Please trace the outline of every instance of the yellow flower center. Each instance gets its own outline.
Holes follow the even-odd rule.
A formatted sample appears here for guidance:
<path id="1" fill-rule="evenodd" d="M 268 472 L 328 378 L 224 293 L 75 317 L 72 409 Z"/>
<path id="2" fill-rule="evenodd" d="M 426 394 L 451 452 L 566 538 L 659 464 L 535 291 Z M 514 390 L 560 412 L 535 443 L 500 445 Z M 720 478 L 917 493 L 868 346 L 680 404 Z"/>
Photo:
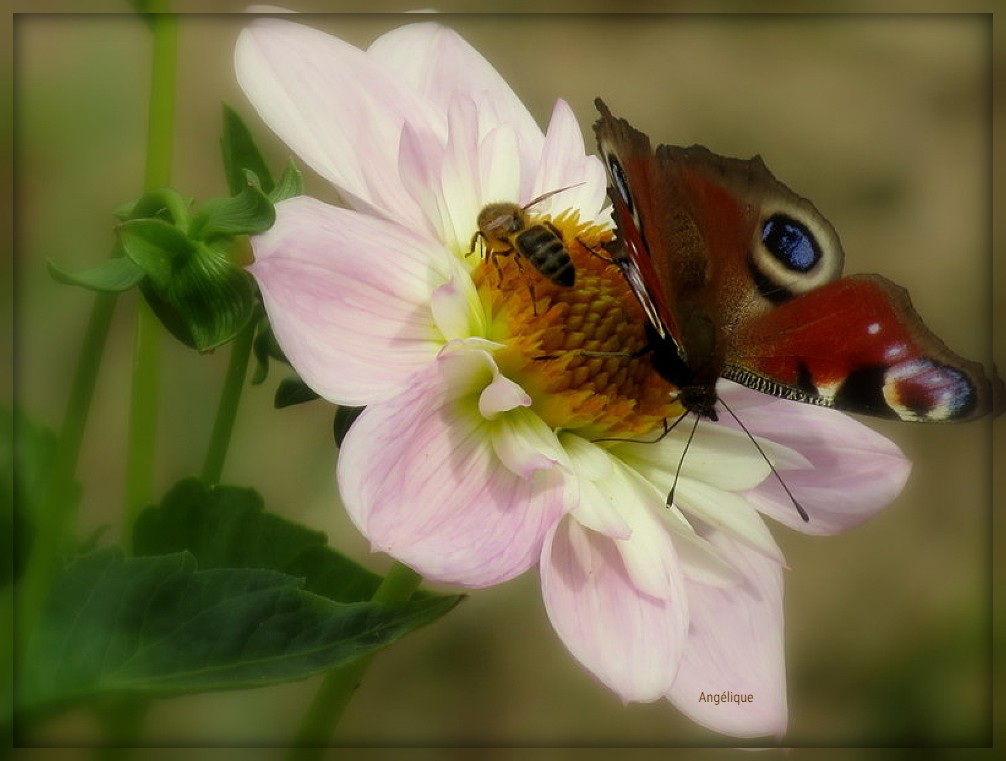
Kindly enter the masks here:
<path id="1" fill-rule="evenodd" d="M 533 398 L 532 408 L 550 427 L 575 430 L 586 437 L 632 437 L 661 429 L 663 420 L 676 418 L 683 410 L 671 397 L 675 389 L 655 372 L 648 354 L 637 355 L 646 346 L 645 317 L 618 267 L 610 262 L 601 245 L 612 238 L 611 231 L 589 223 L 580 223 L 576 211 L 567 211 L 556 218 L 531 218 L 531 225 L 550 223 L 559 236 L 576 272 L 573 286 L 560 285 L 541 273 L 517 244 L 509 254 L 497 247 L 474 268 L 473 276 L 492 321 L 488 337 L 506 345 L 495 354 L 502 372 L 519 383 Z"/>

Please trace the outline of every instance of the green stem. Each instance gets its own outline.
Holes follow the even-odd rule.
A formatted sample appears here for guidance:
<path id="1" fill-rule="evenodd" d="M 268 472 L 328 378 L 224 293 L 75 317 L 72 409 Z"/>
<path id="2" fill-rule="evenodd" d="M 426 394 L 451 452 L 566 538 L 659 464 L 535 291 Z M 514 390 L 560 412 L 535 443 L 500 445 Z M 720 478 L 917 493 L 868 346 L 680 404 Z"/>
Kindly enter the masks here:
<path id="1" fill-rule="evenodd" d="M 22 580 L 16 591 L 15 603 L 17 628 L 17 651 L 20 661 L 24 657 L 31 634 L 39 616 L 62 550 L 73 507 L 70 488 L 76 470 L 84 432 L 96 385 L 96 381 L 117 298 L 115 293 L 100 293 L 95 297 L 73 379 L 51 473 L 36 513 L 36 527 Z M 9 660 L 4 656 L 2 684 L 9 684 Z"/>
<path id="2" fill-rule="evenodd" d="M 243 389 L 254 335 L 255 321 L 251 319 L 247 326 L 240 331 L 232 343 L 229 364 L 201 476 L 205 482 L 211 484 L 219 482 L 232 434 L 237 412 Z"/>
<path id="3" fill-rule="evenodd" d="M 322 757 L 324 750 L 376 653 L 371 653 L 328 672 L 303 717 L 292 744 L 288 757 L 289 761 L 311 761 Z M 373 596 L 374 601 L 389 603 L 407 601 L 421 584 L 423 578 L 415 571 L 397 562 L 390 570 Z"/>
<path id="4" fill-rule="evenodd" d="M 140 510 L 152 500 L 153 494 L 160 371 L 160 324 L 146 302 L 140 302 L 138 309 L 128 429 L 124 520 L 123 537 L 127 550 L 131 542 L 132 527 Z M 153 46 L 145 176 L 144 187 L 149 190 L 168 185 L 170 181 L 173 142 L 177 57 L 177 18 L 166 12 L 168 4 L 165 0 L 150 3 Z"/>
<path id="5" fill-rule="evenodd" d="M 148 137 L 145 170 L 145 190 L 151 190 L 170 184 L 173 141 L 177 60 L 177 18 L 168 12 L 168 0 L 150 0 L 150 18 L 153 34 L 153 49 L 150 98 L 148 112 Z"/>

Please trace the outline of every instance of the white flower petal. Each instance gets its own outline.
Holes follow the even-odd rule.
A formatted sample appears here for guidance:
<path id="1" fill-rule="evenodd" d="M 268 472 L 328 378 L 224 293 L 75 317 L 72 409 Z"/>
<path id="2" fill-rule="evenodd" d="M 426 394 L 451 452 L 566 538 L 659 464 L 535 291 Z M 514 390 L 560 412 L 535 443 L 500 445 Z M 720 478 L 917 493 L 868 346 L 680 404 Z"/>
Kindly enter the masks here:
<path id="1" fill-rule="evenodd" d="M 451 257 L 449 267 L 453 273 L 449 281 L 435 289 L 431 297 L 430 304 L 434 322 L 446 341 L 461 340 L 484 335 L 486 331 L 486 317 L 478 292 L 467 271 L 460 262 Z"/>
<path id="2" fill-rule="evenodd" d="M 440 180 L 449 221 L 445 231 L 444 243 L 453 250 L 463 253 L 470 249 L 470 237 L 476 226 L 478 214 L 482 207 L 481 200 L 480 164 L 478 140 L 478 121 L 474 103 L 466 97 L 457 97 L 452 100 L 448 113 L 449 135 L 441 170 Z"/>
<path id="3" fill-rule="evenodd" d="M 615 543 L 621 555 L 628 573 L 638 590 L 659 599 L 673 600 L 680 584 L 680 569 L 675 549 L 663 525 L 656 517 L 656 513 L 666 509 L 661 494 L 633 471 L 620 463 L 616 463 L 614 471 L 617 476 L 604 482 L 604 486 L 617 491 L 623 500 L 622 514 L 632 531 L 631 536 Z"/>
<path id="4" fill-rule="evenodd" d="M 690 422 L 685 420 L 659 442 L 651 443 L 620 442 L 611 446 L 611 451 L 664 491 L 669 492 L 674 482 L 679 463 L 681 463 L 681 475 L 714 484 L 721 489 L 734 491 L 756 487 L 770 475 L 770 468 L 749 437 L 739 430 L 705 421 L 700 422 L 686 453 L 685 448 L 690 428 Z M 791 449 L 763 439 L 758 442 L 765 453 L 777 467 L 805 467 L 809 464 L 803 456 Z"/>
<path id="5" fill-rule="evenodd" d="M 555 105 L 546 136 L 540 162 L 531 193 L 534 197 L 564 188 L 569 188 L 542 201 L 535 208 L 535 213 L 556 215 L 566 209 L 573 208 L 579 209 L 582 220 L 592 220 L 597 217 L 606 198 L 607 181 L 604 167 L 596 157 L 585 153 L 582 132 L 571 109 L 566 101 L 559 99 Z"/>
<path id="6" fill-rule="evenodd" d="M 508 125 L 500 125 L 489 132 L 479 143 L 479 163 L 482 182 L 482 206 L 499 201 L 516 202 L 520 196 L 520 160 L 516 135 L 513 128 Z"/>
<path id="7" fill-rule="evenodd" d="M 780 564 L 784 563 L 783 555 L 760 515 L 744 498 L 734 493 L 724 491 L 704 482 L 680 477 L 674 496 L 674 503 L 684 512 L 696 517 L 709 526 L 728 534 Z"/>
<path id="8" fill-rule="evenodd" d="M 477 104 L 480 116 L 480 137 L 499 124 L 510 124 L 516 132 L 521 147 L 522 163 L 529 169 L 538 161 L 544 140 L 541 130 L 525 107 L 499 73 L 469 44 L 451 29 L 431 23 L 402 26 L 381 36 L 369 47 L 368 54 L 395 72 L 396 77 L 405 82 L 445 113 L 455 95 L 466 95 Z"/>
<path id="9" fill-rule="evenodd" d="M 491 422 L 490 429 L 494 451 L 506 467 L 513 473 L 523 478 L 529 478 L 538 470 L 553 468 L 560 463 L 568 465 L 568 461 L 554 432 L 541 419 L 536 413 L 524 407 L 515 407 Z"/>

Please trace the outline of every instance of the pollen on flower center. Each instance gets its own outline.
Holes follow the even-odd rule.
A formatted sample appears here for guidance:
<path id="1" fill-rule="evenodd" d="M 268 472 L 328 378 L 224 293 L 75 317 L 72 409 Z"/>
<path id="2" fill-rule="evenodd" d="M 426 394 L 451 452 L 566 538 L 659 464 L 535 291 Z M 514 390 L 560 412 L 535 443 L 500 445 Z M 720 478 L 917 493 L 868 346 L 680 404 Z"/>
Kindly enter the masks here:
<path id="1" fill-rule="evenodd" d="M 646 346 L 644 315 L 617 266 L 609 262 L 601 246 L 613 237 L 611 231 L 595 225 L 581 223 L 575 211 L 568 211 L 549 221 L 559 235 L 576 273 L 573 286 L 562 285 L 543 275 L 520 251 L 484 256 L 472 275 L 493 320 L 489 337 L 506 345 L 495 354 L 501 370 L 531 394 L 533 409 L 553 428 L 574 429 L 589 437 L 614 436 L 631 437 L 661 428 L 663 420 L 680 415 L 682 408 L 673 399 L 674 388 L 654 371 L 649 356 L 632 356 Z M 535 218 L 532 225 L 547 221 Z"/>

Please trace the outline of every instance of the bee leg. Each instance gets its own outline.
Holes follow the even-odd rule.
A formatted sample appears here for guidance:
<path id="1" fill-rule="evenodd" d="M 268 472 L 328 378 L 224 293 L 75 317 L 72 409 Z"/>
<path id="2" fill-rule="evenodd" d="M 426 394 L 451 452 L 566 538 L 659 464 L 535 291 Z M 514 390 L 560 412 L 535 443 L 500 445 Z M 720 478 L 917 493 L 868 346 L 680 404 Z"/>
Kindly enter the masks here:
<path id="1" fill-rule="evenodd" d="M 498 274 L 498 278 L 497 289 L 502 285 L 503 276 L 501 268 L 498 261 L 498 257 L 509 256 L 516 250 L 511 246 L 511 247 L 505 249 L 493 251 L 491 253 L 492 260 Z M 491 255 L 487 252 L 487 258 Z M 519 264 L 519 257 L 518 259 L 518 266 Z"/>
<path id="2" fill-rule="evenodd" d="M 537 317 L 536 296 L 530 276 L 524 267 L 521 256 L 517 256 L 514 260 L 520 274 L 525 278 L 528 288 L 533 309 L 533 314 Z"/>
<path id="3" fill-rule="evenodd" d="M 474 233 L 471 239 L 470 244 L 470 249 L 465 255 L 466 258 L 475 252 L 477 240 L 481 237 L 484 241 L 485 237 L 484 234 L 479 230 Z"/>

